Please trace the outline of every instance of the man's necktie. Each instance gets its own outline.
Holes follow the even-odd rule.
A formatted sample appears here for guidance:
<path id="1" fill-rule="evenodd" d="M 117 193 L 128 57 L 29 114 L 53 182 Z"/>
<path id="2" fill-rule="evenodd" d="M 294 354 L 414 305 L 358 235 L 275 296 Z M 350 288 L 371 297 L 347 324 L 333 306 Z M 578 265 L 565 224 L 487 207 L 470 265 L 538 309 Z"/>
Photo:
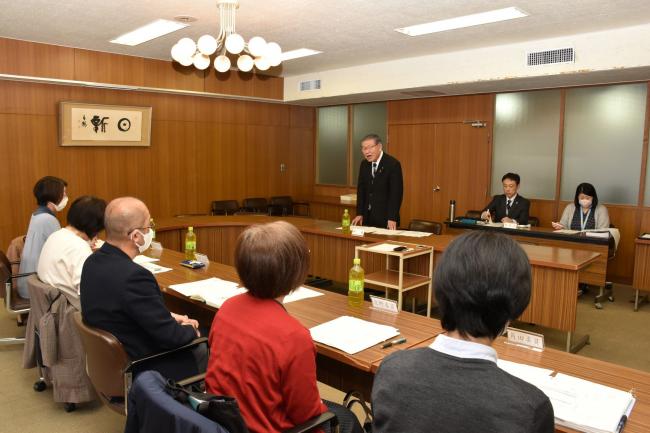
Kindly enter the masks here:
<path id="1" fill-rule="evenodd" d="M 511 208 L 512 201 L 511 199 L 507 199 L 506 210 L 506 214 L 509 214 L 509 212 Z"/>
<path id="2" fill-rule="evenodd" d="M 376 173 L 377 167 L 377 162 L 372 162 L 372 177 L 374 178 Z"/>

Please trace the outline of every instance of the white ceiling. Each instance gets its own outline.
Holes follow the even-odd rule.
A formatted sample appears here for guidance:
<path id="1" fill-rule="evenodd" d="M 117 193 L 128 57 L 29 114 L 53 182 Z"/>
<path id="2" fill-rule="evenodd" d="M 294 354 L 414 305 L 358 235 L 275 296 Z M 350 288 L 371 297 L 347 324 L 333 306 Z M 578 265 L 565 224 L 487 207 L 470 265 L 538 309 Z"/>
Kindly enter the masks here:
<path id="1" fill-rule="evenodd" d="M 490 46 L 628 26 L 650 22 L 650 1 L 645 0 L 333 0 L 241 0 L 237 18 L 237 31 L 247 38 L 258 34 L 268 41 L 277 41 L 285 51 L 303 47 L 321 50 L 324 54 L 285 62 L 280 73 L 287 76 L 375 62 L 391 59 Z M 171 46 L 181 37 L 188 36 L 195 39 L 206 33 L 217 34 L 219 26 L 215 0 L 112 0 L 108 1 L 86 0 L 47 1 L 43 0 L 0 0 L 0 37 L 6 37 L 167 60 Z M 514 5 L 530 14 L 527 18 L 411 38 L 393 31 L 394 28 L 490 10 Z M 179 15 L 190 15 L 199 18 L 190 27 L 135 47 L 118 46 L 107 41 L 158 18 L 170 19 Z"/>

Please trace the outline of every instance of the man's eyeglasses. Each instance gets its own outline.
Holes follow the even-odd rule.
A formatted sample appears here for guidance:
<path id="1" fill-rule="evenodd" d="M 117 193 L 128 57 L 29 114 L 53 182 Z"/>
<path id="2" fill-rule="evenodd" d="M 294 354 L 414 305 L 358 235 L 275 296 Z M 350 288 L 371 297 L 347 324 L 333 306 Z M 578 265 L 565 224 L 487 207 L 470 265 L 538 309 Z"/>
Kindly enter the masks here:
<path id="1" fill-rule="evenodd" d="M 134 231 L 139 230 L 141 231 L 145 229 L 152 229 L 155 227 L 151 225 L 148 226 L 142 227 L 138 227 L 134 228 L 127 232 L 127 236 L 130 236 Z"/>
<path id="2" fill-rule="evenodd" d="M 365 146 L 361 146 L 361 150 L 364 151 L 369 150 L 377 146 L 378 144 L 376 143 L 371 145 Z"/>

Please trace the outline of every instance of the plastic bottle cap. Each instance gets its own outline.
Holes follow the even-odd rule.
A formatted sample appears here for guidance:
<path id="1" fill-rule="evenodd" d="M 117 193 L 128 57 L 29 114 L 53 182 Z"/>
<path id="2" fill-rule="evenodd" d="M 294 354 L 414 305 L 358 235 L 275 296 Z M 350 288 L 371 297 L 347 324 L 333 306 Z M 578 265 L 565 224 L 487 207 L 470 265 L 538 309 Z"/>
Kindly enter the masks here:
<path id="1" fill-rule="evenodd" d="M 353 264 L 355 264 L 356 265 L 361 263 L 361 259 L 359 258 L 354 258 L 353 260 Z"/>
<path id="2" fill-rule="evenodd" d="M 189 231 L 193 231 L 193 226 L 189 226 L 188 229 Z"/>

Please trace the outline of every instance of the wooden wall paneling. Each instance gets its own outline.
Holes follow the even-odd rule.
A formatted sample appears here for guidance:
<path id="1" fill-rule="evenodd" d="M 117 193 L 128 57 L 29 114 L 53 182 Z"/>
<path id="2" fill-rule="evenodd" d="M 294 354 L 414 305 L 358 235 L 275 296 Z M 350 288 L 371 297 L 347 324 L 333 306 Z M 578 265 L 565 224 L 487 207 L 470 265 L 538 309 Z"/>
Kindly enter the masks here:
<path id="1" fill-rule="evenodd" d="M 185 67 L 175 62 L 152 59 L 143 59 L 144 72 L 143 83 L 144 87 L 186 90 L 203 92 L 205 89 L 205 76 L 208 71 L 200 71 L 193 67 Z"/>
<path id="2" fill-rule="evenodd" d="M 415 218 L 422 219 L 432 219 L 434 215 L 433 203 L 434 197 L 433 187 L 435 187 L 434 160 L 438 157 L 435 150 L 435 125 L 429 124 L 421 124 L 417 125 L 388 125 L 388 137 L 391 144 L 391 154 L 400 161 L 402 167 L 404 186 L 404 196 L 400 212 L 401 226 L 407 226 L 410 220 Z"/>
<path id="3" fill-rule="evenodd" d="M 231 227 L 225 227 L 222 232 L 221 257 L 220 263 L 229 265 L 234 266 L 235 263 L 234 258 L 234 253 L 237 240 L 239 236 L 245 229 L 245 227 L 239 226 L 233 226 Z"/>
<path id="4" fill-rule="evenodd" d="M 0 81 L 0 114 L 20 114 L 31 115 L 58 116 L 59 105 L 59 101 L 71 100 L 70 94 L 71 90 L 71 86 L 55 86 L 44 84 L 23 82 L 5 81 Z"/>
<path id="5" fill-rule="evenodd" d="M 251 125 L 246 128 L 246 145 L 248 149 L 245 166 L 247 171 L 246 180 L 246 196 L 251 197 L 268 197 L 272 195 L 290 195 L 289 171 L 280 172 L 280 163 L 289 164 L 289 133 L 286 127 Z"/>
<path id="6" fill-rule="evenodd" d="M 257 125 L 280 126 L 290 126 L 290 112 L 289 105 L 268 103 L 250 102 L 246 102 L 246 119 L 247 123 Z"/>
<path id="7" fill-rule="evenodd" d="M 6 74 L 63 79 L 70 80 L 74 79 L 74 49 L 72 48 L 37 43 L 5 38 L 0 38 L 0 73 Z"/>
<path id="8" fill-rule="evenodd" d="M 314 132 L 313 128 L 303 128 L 293 127 L 289 129 L 289 144 L 287 170 L 289 177 L 290 193 L 295 198 L 306 198 L 313 195 L 314 169 L 313 163 L 314 159 Z"/>
<path id="9" fill-rule="evenodd" d="M 564 207 L 560 207 L 561 187 L 563 164 L 564 133 L 565 108 L 566 104 L 566 89 L 562 89 L 560 93 L 560 114 L 558 138 L 558 148 L 557 157 L 556 178 L 555 201 L 554 217 L 552 218 L 556 221 L 560 219 L 563 211 Z"/>
<path id="10" fill-rule="evenodd" d="M 608 279 L 629 284 L 632 280 L 634 265 L 634 241 L 638 234 L 637 230 L 636 217 L 637 210 L 635 206 L 613 205 L 606 205 L 609 213 L 611 223 L 619 229 L 621 237 L 615 258 L 608 263 Z"/>
<path id="11" fill-rule="evenodd" d="M 205 76 L 204 81 L 204 88 L 206 92 L 225 94 L 234 94 L 244 96 L 254 96 L 253 85 L 253 74 L 232 70 L 225 73 L 219 73 L 213 68 L 208 68 L 208 71 Z"/>
<path id="12" fill-rule="evenodd" d="M 181 234 L 181 230 L 167 230 L 156 234 L 156 241 L 161 243 L 165 249 L 169 249 L 177 251 L 181 251 L 181 239 L 180 241 Z"/>
<path id="13" fill-rule="evenodd" d="M 293 106 L 289 106 L 290 126 L 293 128 L 315 128 L 315 121 L 316 109 L 313 107 Z"/>
<path id="14" fill-rule="evenodd" d="M 557 221 L 555 216 L 557 206 L 555 200 L 530 199 L 531 204 L 530 208 L 529 215 L 539 218 L 540 222 L 540 227 L 551 227 L 551 221 Z"/>
<path id="15" fill-rule="evenodd" d="M 79 49 L 74 49 L 74 79 L 80 81 L 117 84 L 121 85 L 144 86 L 145 67 L 144 58 L 117 54 Z"/>
<path id="16" fill-rule="evenodd" d="M 393 101 L 388 101 L 388 117 L 387 121 L 388 125 L 399 124 L 439 123 L 456 122 L 461 122 L 465 120 L 486 120 L 493 121 L 489 114 L 493 112 L 494 98 L 493 94 L 481 94 L 417 99 Z"/>
<path id="17" fill-rule="evenodd" d="M 221 227 L 198 227 L 194 229 L 197 241 L 196 252 L 206 254 L 211 262 L 222 263 L 221 259 L 222 257 L 221 253 L 222 235 L 223 231 Z M 180 230 L 182 251 L 184 251 L 184 247 L 183 243 L 186 230 Z"/>
<path id="18" fill-rule="evenodd" d="M 223 124 L 245 124 L 247 119 L 246 114 L 246 101 L 224 99 L 203 97 L 201 98 L 192 98 L 196 109 L 196 113 L 202 121 Z"/>
<path id="19" fill-rule="evenodd" d="M 253 96 L 261 98 L 265 98 L 283 100 L 284 98 L 284 85 L 282 77 L 273 76 L 258 74 L 253 74 Z"/>

